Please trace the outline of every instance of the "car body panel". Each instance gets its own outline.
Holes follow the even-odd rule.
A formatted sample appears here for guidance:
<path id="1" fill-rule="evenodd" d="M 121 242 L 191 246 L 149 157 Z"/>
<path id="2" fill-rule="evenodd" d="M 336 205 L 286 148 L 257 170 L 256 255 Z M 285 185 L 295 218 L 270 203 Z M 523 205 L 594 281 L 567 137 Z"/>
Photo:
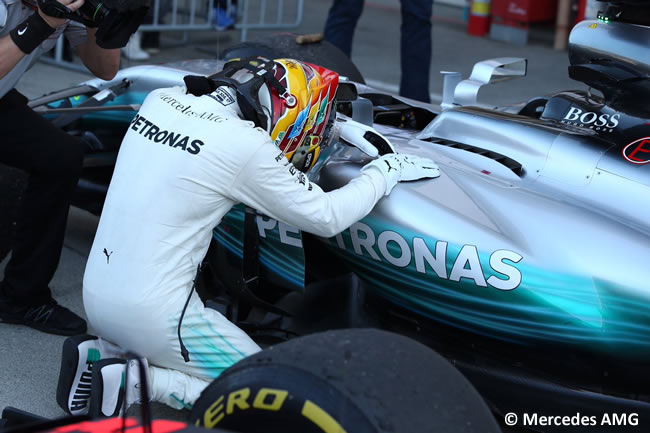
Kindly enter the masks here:
<path id="1" fill-rule="evenodd" d="M 375 125 L 379 132 L 391 140 L 399 152 L 429 157 L 437 161 L 442 173 L 438 179 L 399 184 L 390 196 L 383 198 L 370 215 L 332 239 L 322 239 L 324 245 L 381 296 L 415 313 L 467 330 L 523 345 L 542 343 L 562 343 L 626 358 L 650 361 L 650 268 L 646 265 L 650 254 L 650 201 L 650 166 L 634 166 L 621 157 L 621 146 L 574 125 L 474 107 L 457 107 L 442 112 L 432 109 L 437 117 L 422 131 Z M 263 278 L 292 290 L 304 290 L 306 263 L 299 230 L 258 215 L 257 222 Z M 121 71 L 118 78 L 133 81 L 130 90 L 111 103 L 139 103 L 152 88 L 182 84 L 182 77 L 192 71 L 208 71 L 219 67 L 218 62 L 185 63 L 179 65 L 136 67 Z M 333 144 L 308 176 L 327 191 L 341 186 L 357 175 L 368 158 L 356 149 L 339 142 Z M 243 257 L 243 208 L 235 207 L 215 231 L 214 238 L 235 257 Z M 499 161 L 502 155 L 521 166 L 517 170 Z M 118 118 L 125 122 L 132 113 L 120 113 Z M 105 114 L 91 114 L 88 118 L 104 119 Z M 357 86 L 362 97 L 368 86 Z M 458 143 L 471 146 L 472 150 L 454 146 Z"/>

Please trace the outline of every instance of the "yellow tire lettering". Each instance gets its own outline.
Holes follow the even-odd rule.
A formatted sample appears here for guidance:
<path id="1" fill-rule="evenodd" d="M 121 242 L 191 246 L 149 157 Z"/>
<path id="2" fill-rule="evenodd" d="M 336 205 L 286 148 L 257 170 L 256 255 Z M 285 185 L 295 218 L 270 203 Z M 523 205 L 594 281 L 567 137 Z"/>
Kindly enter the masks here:
<path id="1" fill-rule="evenodd" d="M 244 410 L 251 408 L 251 406 L 248 402 L 251 392 L 250 388 L 243 388 L 227 394 L 227 397 L 221 396 L 209 406 L 203 415 L 203 427 L 210 429 L 213 428 L 223 420 L 226 415 L 230 415 L 234 413 L 235 409 Z M 326 411 L 316 404 L 309 400 L 306 400 L 301 411 L 301 415 L 320 428 L 323 433 L 347 433 L 345 429 Z M 287 390 L 268 388 L 261 388 L 256 394 L 252 403 L 252 408 L 269 411 L 280 411 L 289 394 Z M 196 426 L 201 426 L 201 418 L 195 422 Z M 224 411 L 224 399 L 226 400 Z"/>
<path id="2" fill-rule="evenodd" d="M 218 424 L 223 418 L 225 416 L 223 412 L 223 404 L 224 396 L 220 396 L 204 413 L 204 426 L 207 428 L 212 428 Z M 197 423 L 198 426 L 198 420 Z"/>
<path id="3" fill-rule="evenodd" d="M 253 402 L 253 407 L 257 409 L 265 410 L 270 411 L 276 411 L 280 410 L 282 406 L 288 395 L 288 391 L 266 388 L 261 388 L 257 394 Z M 267 403 L 266 401 L 269 397 L 273 399 Z"/>
<path id="4" fill-rule="evenodd" d="M 320 428 L 325 433 L 346 433 L 339 423 L 324 410 L 314 403 L 308 400 L 304 404 L 301 413 L 302 415 Z"/>
<path id="5" fill-rule="evenodd" d="M 237 406 L 241 410 L 247 410 L 250 406 L 246 401 L 250 395 L 250 388 L 244 388 L 230 393 L 228 396 L 226 408 L 226 414 L 231 415 L 234 411 L 234 407 Z"/>

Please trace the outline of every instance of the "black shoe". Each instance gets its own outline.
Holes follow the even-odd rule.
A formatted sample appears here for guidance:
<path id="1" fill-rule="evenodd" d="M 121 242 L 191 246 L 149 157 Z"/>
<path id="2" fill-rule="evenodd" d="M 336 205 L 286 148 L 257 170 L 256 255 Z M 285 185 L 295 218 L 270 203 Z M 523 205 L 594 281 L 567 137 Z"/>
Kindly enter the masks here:
<path id="1" fill-rule="evenodd" d="M 67 338 L 63 344 L 61 365 L 57 389 L 57 401 L 60 407 L 71 415 L 84 415 L 88 413 L 88 403 L 91 392 L 92 365 L 101 359 L 101 347 L 97 337 L 89 335 L 79 335 Z"/>
<path id="2" fill-rule="evenodd" d="M 0 322 L 25 325 L 46 333 L 69 336 L 73 335 L 84 334 L 87 328 L 85 320 L 80 317 L 66 308 L 59 305 L 53 300 L 39 306 L 29 307 L 13 305 L 5 299 L 0 299 Z"/>

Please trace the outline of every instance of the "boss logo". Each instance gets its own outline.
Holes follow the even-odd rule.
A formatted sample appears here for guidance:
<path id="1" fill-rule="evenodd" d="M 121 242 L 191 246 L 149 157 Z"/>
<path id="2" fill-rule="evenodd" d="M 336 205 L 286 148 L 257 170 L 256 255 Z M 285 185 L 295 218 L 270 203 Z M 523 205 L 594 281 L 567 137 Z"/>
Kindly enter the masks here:
<path id="1" fill-rule="evenodd" d="M 622 152 L 625 159 L 631 163 L 638 164 L 646 164 L 650 163 L 650 137 L 644 137 L 633 142 L 629 144 L 624 148 Z"/>
<path id="2" fill-rule="evenodd" d="M 612 115 L 606 114 L 601 114 L 594 112 L 586 112 L 577 107 L 571 107 L 568 113 L 564 117 L 561 123 L 572 125 L 572 126 L 585 127 L 599 131 L 612 132 L 619 124 L 620 117 L 621 115 L 617 113 Z"/>

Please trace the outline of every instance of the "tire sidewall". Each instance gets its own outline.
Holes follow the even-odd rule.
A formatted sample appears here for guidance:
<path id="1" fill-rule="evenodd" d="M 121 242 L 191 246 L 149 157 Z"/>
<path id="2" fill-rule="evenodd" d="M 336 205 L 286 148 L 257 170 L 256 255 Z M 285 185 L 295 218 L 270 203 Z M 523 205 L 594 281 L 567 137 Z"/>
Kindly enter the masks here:
<path id="1" fill-rule="evenodd" d="M 257 431 L 262 425 L 269 431 L 281 431 L 285 433 L 334 433 L 342 431 L 361 433 L 374 433 L 378 431 L 351 398 L 324 380 L 307 371 L 285 365 L 269 365 L 262 369 L 249 366 L 229 370 L 203 392 L 200 399 L 194 406 L 189 420 L 199 427 L 231 429 L 243 432 Z"/>

